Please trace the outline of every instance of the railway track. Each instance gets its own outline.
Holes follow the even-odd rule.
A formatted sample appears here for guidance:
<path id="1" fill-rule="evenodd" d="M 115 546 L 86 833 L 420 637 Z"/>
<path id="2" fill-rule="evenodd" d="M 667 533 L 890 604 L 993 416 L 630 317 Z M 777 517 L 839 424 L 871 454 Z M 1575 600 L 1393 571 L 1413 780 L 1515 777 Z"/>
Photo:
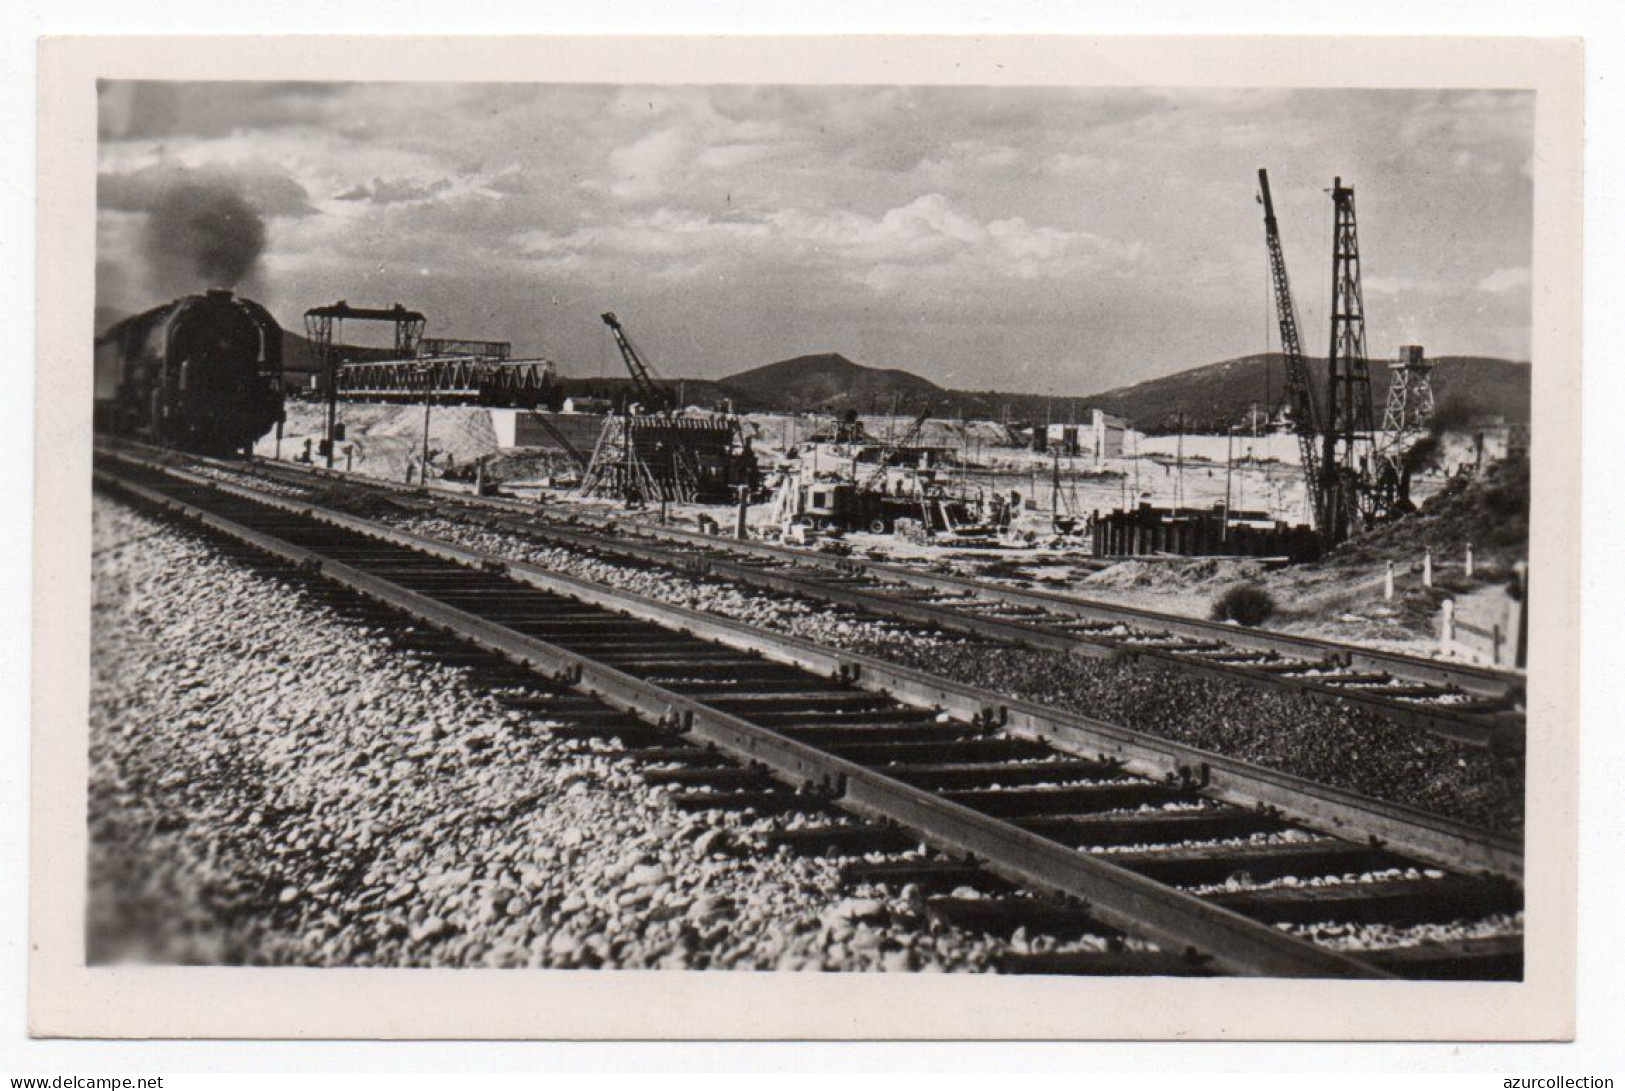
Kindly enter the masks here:
<path id="1" fill-rule="evenodd" d="M 924 843 L 940 856 L 853 864 L 853 881 L 922 884 L 940 891 L 985 886 L 994 898 L 937 898 L 932 913 L 963 922 L 1028 920 L 1033 928 L 1097 927 L 1148 939 L 1160 950 L 1124 952 L 1115 964 L 1065 955 L 1018 968 L 1062 972 L 1190 972 L 1332 977 L 1503 977 L 1521 974 L 1521 942 L 1501 927 L 1480 938 L 1351 952 L 1308 938 L 1362 926 L 1406 927 L 1507 920 L 1521 908 L 1522 847 L 1516 839 L 1317 785 L 1069 713 L 1033 706 L 895 666 L 402 532 L 283 495 L 104 450 L 97 457 L 97 483 L 134 500 L 170 511 L 585 694 L 659 729 L 674 744 L 662 750 L 678 767 L 654 774 L 688 790 L 687 806 L 772 807 L 790 786 L 800 798 L 864 820 L 795 832 L 802 846 L 885 851 L 891 842 Z"/>
<path id="2" fill-rule="evenodd" d="M 522 502 L 439 491 L 431 497 L 411 488 L 344 478 L 347 484 L 382 490 L 427 513 L 443 514 L 452 507 L 489 525 L 562 546 L 701 575 L 1020 646 L 1152 663 L 1268 688 L 1294 690 L 1355 707 L 1456 742 L 1520 752 L 1524 743 L 1523 679 L 1514 673 L 1425 659 L 1262 630 L 1254 630 L 1063 595 L 1006 586 L 918 568 L 707 535 L 642 522 L 574 516 L 569 524 Z M 312 472 L 256 464 L 251 472 L 306 489 Z M 221 473 L 242 474 L 243 467 L 216 463 Z"/>

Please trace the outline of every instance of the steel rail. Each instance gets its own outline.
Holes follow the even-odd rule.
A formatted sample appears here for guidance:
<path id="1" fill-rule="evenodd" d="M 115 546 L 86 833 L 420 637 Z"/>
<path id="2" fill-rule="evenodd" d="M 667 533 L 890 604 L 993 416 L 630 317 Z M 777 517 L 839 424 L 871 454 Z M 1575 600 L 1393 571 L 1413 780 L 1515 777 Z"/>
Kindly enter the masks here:
<path id="1" fill-rule="evenodd" d="M 1215 798 L 1238 806 L 1266 809 L 1289 820 L 1338 837 L 1377 843 L 1450 869 L 1498 876 L 1522 882 L 1524 848 L 1520 836 L 1487 830 L 1421 810 L 1346 791 L 1080 714 L 1016 699 L 853 652 L 828 648 L 813 642 L 561 574 L 533 565 L 421 536 L 297 499 L 270 495 L 170 466 L 150 466 L 180 480 L 222 491 L 463 565 L 501 573 L 526 584 L 854 684 L 916 706 L 942 710 L 998 724 L 1014 735 L 1042 739 L 1069 753 L 1118 760 L 1131 773 L 1157 780 L 1175 780 L 1196 785 Z"/>
<path id="2" fill-rule="evenodd" d="M 787 782 L 826 793 L 838 804 L 864 816 L 898 822 L 941 851 L 972 858 L 995 873 L 1029 887 L 1077 899 L 1102 923 L 1144 936 L 1165 947 L 1206 955 L 1216 969 L 1248 975 L 1385 979 L 1393 975 L 1347 955 L 1332 951 L 945 799 L 545 641 L 521 633 L 197 505 L 175 495 L 99 470 L 96 478 L 105 485 L 237 539 L 304 570 L 341 585 L 618 708 L 722 749 L 738 760 L 765 767 Z M 174 480 L 295 515 L 294 507 L 230 486 L 159 468 Z M 312 520 L 347 530 L 352 517 L 332 521 L 312 516 Z"/>

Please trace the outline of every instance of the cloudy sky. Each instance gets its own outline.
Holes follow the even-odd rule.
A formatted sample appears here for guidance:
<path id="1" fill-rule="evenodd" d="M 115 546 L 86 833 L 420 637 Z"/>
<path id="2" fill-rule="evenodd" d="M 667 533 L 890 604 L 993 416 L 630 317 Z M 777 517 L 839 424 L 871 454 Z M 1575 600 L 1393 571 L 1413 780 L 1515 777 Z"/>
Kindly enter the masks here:
<path id="1" fill-rule="evenodd" d="M 715 377 L 796 354 L 831 351 L 874 366 L 907 368 L 951 387 L 1083 394 L 1266 348 L 1267 268 L 1254 173 L 1268 166 L 1309 350 L 1322 353 L 1330 271 L 1330 184 L 1335 174 L 1356 186 L 1372 355 L 1421 342 L 1432 355 L 1476 353 L 1529 358 L 1533 95 L 1515 92 L 596 86 L 591 85 L 106 83 L 101 90 L 98 306 L 130 311 L 193 289 L 148 261 L 151 212 L 181 183 L 234 187 L 265 217 L 265 253 L 242 287 L 296 330 L 305 307 L 344 298 L 355 304 L 405 303 L 429 314 L 429 335 L 511 339 L 520 353 L 553 356 L 568 375 L 620 372 L 597 315 L 612 308 L 665 374 Z"/>

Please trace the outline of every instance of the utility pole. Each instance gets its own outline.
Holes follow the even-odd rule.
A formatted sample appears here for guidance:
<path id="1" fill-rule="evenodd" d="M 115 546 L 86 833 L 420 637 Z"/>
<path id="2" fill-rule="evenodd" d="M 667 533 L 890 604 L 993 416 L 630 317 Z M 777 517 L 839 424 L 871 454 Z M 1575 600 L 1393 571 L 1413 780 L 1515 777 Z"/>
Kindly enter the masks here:
<path id="1" fill-rule="evenodd" d="M 1183 506 L 1183 442 L 1185 426 L 1185 412 L 1181 409 L 1178 414 L 1177 422 L 1178 430 L 1176 445 L 1176 472 L 1174 506 L 1176 510 Z"/>
<path id="2" fill-rule="evenodd" d="M 1138 450 L 1138 431 L 1135 430 L 1133 444 L 1134 479 L 1134 488 L 1136 500 L 1137 507 L 1141 493 L 1140 478 L 1140 458 Z"/>
<path id="3" fill-rule="evenodd" d="M 425 365 L 418 371 L 424 386 L 424 397 L 423 406 L 424 410 L 420 473 L 420 487 L 427 489 L 427 476 L 429 461 L 430 423 L 432 381 L 432 369 L 430 365 Z"/>
<path id="4" fill-rule="evenodd" d="M 1060 517 L 1060 480 L 1059 451 L 1052 451 L 1052 483 L 1051 512 L 1052 530 L 1056 528 Z"/>
<path id="5" fill-rule="evenodd" d="M 738 500 L 735 535 L 738 540 L 746 540 L 748 536 L 747 515 L 748 510 L 749 486 L 745 484 L 739 484 L 734 486 L 738 496 Z"/>
<path id="6" fill-rule="evenodd" d="M 1227 459 L 1223 524 L 1221 528 L 1221 540 L 1227 540 L 1230 519 L 1231 505 L 1231 489 L 1233 465 L 1233 442 L 1235 430 L 1234 424 L 1227 427 Z"/>
<path id="7" fill-rule="evenodd" d="M 324 364 L 326 391 L 325 462 L 327 469 L 331 470 L 334 465 L 334 450 L 336 443 L 337 387 L 336 350 L 330 340 L 322 346 Z"/>

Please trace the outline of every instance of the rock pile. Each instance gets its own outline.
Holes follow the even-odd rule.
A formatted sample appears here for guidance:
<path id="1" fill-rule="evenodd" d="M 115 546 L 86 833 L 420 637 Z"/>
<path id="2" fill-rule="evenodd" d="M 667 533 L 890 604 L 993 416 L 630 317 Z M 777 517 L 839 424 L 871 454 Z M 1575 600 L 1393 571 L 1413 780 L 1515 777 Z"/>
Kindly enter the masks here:
<path id="1" fill-rule="evenodd" d="M 1289 692 L 1264 689 L 1147 664 L 1128 665 L 1043 650 L 991 645 L 937 648 L 923 654 L 890 642 L 870 641 L 853 649 L 1019 698 L 1063 708 L 1324 783 L 1421 808 L 1494 829 L 1519 830 L 1523 820 L 1523 763 L 1516 756 L 1496 755 L 1395 724 L 1366 711 Z"/>

